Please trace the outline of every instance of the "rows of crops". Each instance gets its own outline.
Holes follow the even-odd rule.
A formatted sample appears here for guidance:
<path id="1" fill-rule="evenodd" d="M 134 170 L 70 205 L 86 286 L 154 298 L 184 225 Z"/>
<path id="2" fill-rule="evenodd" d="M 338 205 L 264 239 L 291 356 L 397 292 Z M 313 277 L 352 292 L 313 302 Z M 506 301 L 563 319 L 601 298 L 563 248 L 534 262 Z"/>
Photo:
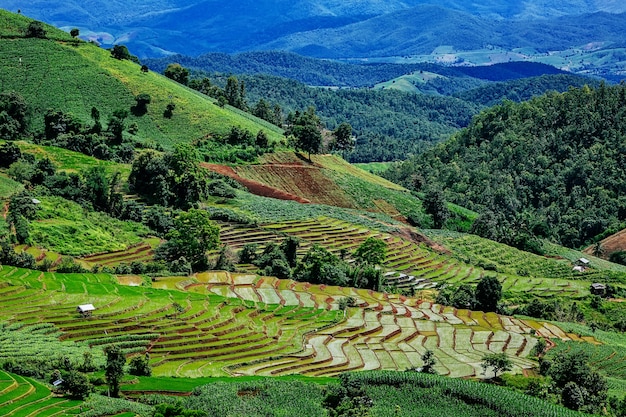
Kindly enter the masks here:
<path id="1" fill-rule="evenodd" d="M 505 352 L 512 358 L 516 370 L 533 367 L 533 362 L 525 358 L 536 343 L 536 335 L 564 340 L 581 340 L 578 336 L 567 333 L 553 324 L 446 307 L 421 300 L 357 289 L 315 285 L 248 274 L 212 272 L 174 279 L 174 290 L 119 285 L 114 277 L 106 274 L 54 274 L 2 266 L 0 278 L 6 284 L 0 290 L 0 318 L 13 323 L 51 323 L 55 327 L 39 324 L 36 332 L 45 338 L 60 330 L 62 340 L 81 342 L 97 350 L 113 343 L 119 345 L 129 354 L 149 351 L 156 374 L 176 376 L 208 376 L 229 373 L 253 375 L 283 375 L 294 373 L 315 376 L 331 376 L 350 370 L 407 369 L 421 366 L 421 355 L 428 349 L 435 353 L 438 373 L 456 377 L 480 376 L 482 356 L 487 353 Z M 91 318 L 82 318 L 75 310 L 76 305 L 90 302 L 98 308 Z M 345 297 L 353 297 L 357 306 L 344 312 L 338 310 L 339 301 Z"/>
<path id="2" fill-rule="evenodd" d="M 81 260 L 91 266 L 96 265 L 113 267 L 124 263 L 129 264 L 133 262 L 143 262 L 152 261 L 155 247 L 160 243 L 160 239 L 156 238 L 149 238 L 124 250 L 99 254 L 93 254 L 82 258 Z"/>
<path id="3" fill-rule="evenodd" d="M 387 257 L 384 265 L 387 285 L 394 288 L 419 290 L 432 288 L 442 283 L 455 284 L 466 283 L 475 284 L 487 274 L 497 275 L 505 290 L 535 293 L 542 296 L 561 296 L 578 297 L 588 294 L 588 282 L 580 280 L 581 276 L 574 276 L 569 261 L 550 259 L 529 254 L 473 236 L 447 240 L 457 250 L 465 245 L 467 252 L 472 254 L 467 263 L 434 249 L 423 243 L 418 243 L 403 236 L 369 230 L 344 221 L 325 217 L 303 221 L 291 221 L 274 224 L 266 224 L 260 227 L 222 224 L 221 238 L 223 242 L 237 251 L 250 242 L 262 247 L 270 241 L 279 242 L 287 235 L 298 237 L 301 242 L 298 254 L 302 255 L 314 244 L 319 244 L 338 255 L 342 252 L 351 253 L 369 237 L 377 237 L 387 242 Z M 494 272 L 485 269 L 498 269 L 490 263 L 492 259 L 497 259 L 505 266 Z M 587 273 L 584 278 L 593 279 L 598 273 Z M 540 272 L 528 275 L 529 269 Z"/>
<path id="4" fill-rule="evenodd" d="M 302 350 L 294 354 L 266 359 L 259 358 L 251 363 L 230 367 L 235 374 L 285 375 L 295 373 L 316 376 L 332 376 L 346 371 L 376 369 L 404 369 L 422 366 L 421 356 L 427 350 L 433 350 L 438 361 L 437 369 L 439 373 L 455 377 L 481 376 L 481 363 L 483 354 L 505 352 L 510 356 L 518 370 L 533 367 L 534 363 L 526 358 L 536 343 L 536 335 L 563 340 L 581 340 L 593 342 L 593 338 L 583 339 L 552 324 L 530 320 L 524 320 L 488 313 L 460 310 L 410 298 L 364 290 L 311 284 L 254 275 L 223 272 L 210 272 L 197 275 L 194 280 L 185 280 L 181 288 L 194 293 L 215 294 L 261 305 L 278 304 L 286 308 L 338 309 L 339 299 L 352 296 L 359 308 L 348 309 L 342 322 L 308 333 Z"/>
<path id="5" fill-rule="evenodd" d="M 427 395 L 429 402 L 425 404 L 422 401 L 423 412 L 428 412 L 435 402 L 440 401 L 437 394 L 462 399 L 462 403 L 477 405 L 484 408 L 484 414 L 477 414 L 475 409 L 464 410 L 457 400 L 457 407 L 452 406 L 448 414 L 460 417 L 468 415 L 485 415 L 525 417 L 552 417 L 579 416 L 579 413 L 512 390 L 489 384 L 478 384 L 469 380 L 445 378 L 440 376 L 410 372 L 401 373 L 379 372 L 365 372 L 350 375 L 350 383 L 368 387 L 379 387 L 385 391 L 381 397 L 388 400 L 394 397 L 393 392 L 400 392 L 407 402 L 397 404 L 401 407 L 395 415 L 401 415 L 403 404 L 411 404 L 415 402 L 420 402 L 420 396 Z M 391 416 L 395 409 L 387 406 L 388 411 L 385 415 Z M 401 388 L 409 386 L 413 389 L 408 391 Z"/>
<path id="6" fill-rule="evenodd" d="M 56 329 L 44 326 L 40 329 L 43 337 L 59 328 L 63 341 L 79 341 L 99 350 L 112 343 L 121 346 L 127 354 L 149 351 L 157 374 L 197 376 L 223 374 L 221 367 L 298 351 L 301 347 L 303 334 L 336 321 L 337 312 L 296 306 L 284 307 L 278 304 L 247 306 L 238 299 L 230 300 L 215 296 L 114 285 L 111 276 L 104 274 L 56 274 L 2 267 L 0 280 L 14 284 L 1 288 L 3 296 L 0 300 L 0 318 L 15 323 L 52 323 Z M 98 308 L 93 317 L 83 318 L 75 311 L 76 305 L 91 303 Z M 18 354 L 29 354 L 20 348 Z"/>

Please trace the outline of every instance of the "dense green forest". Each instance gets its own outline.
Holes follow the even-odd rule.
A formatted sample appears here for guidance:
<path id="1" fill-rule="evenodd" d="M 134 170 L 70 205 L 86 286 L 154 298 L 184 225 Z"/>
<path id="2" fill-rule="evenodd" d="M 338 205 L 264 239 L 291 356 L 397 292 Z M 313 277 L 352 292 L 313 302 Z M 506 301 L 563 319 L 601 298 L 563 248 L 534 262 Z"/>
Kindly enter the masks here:
<path id="1" fill-rule="evenodd" d="M 240 75 L 236 77 L 245 84 L 247 107 L 254 109 L 261 99 L 271 107 L 278 105 L 282 110 L 283 115 L 313 106 L 328 129 L 333 130 L 343 122 L 349 122 L 357 139 L 356 149 L 343 155 L 350 162 L 390 161 L 406 159 L 407 155 L 419 154 L 434 144 L 443 140 L 459 129 L 467 126 L 472 118 L 484 105 L 498 102 L 505 98 L 519 101 L 550 91 L 565 91 L 571 86 L 582 86 L 593 81 L 579 76 L 558 74 L 494 83 L 484 84 L 479 80 L 465 76 L 457 77 L 436 77 L 416 88 L 423 93 L 406 92 L 394 89 L 337 89 L 310 87 L 297 81 L 269 75 Z M 209 79 L 212 84 L 225 88 L 229 77 L 222 74 L 191 71 L 192 79 Z"/>
<path id="2" fill-rule="evenodd" d="M 553 93 L 518 104 L 509 101 L 484 111 L 466 128 L 444 143 L 391 169 L 386 176 L 417 190 L 442 189 L 447 200 L 482 213 L 473 226 L 475 232 L 489 238 L 535 251 L 540 250 L 533 237 L 545 237 L 569 247 L 580 247 L 607 230 L 617 230 L 626 218 L 626 186 L 624 181 L 626 162 L 626 86 L 602 86 L 595 88 L 572 89 L 565 93 Z"/>
<path id="3" fill-rule="evenodd" d="M 278 106 L 283 119 L 291 112 L 300 111 L 313 106 L 327 128 L 334 131 L 342 122 L 350 123 L 357 140 L 355 149 L 342 155 L 351 162 L 390 161 L 400 160 L 423 152 L 434 144 L 443 141 L 459 129 L 467 126 L 473 116 L 484 107 L 499 103 L 504 99 L 523 101 L 550 91 L 565 91 L 569 88 L 598 84 L 594 80 L 564 72 L 548 65 L 529 62 L 513 62 L 475 68 L 463 67 L 449 67 L 432 64 L 359 64 L 309 58 L 286 52 L 252 52 L 234 55 L 213 53 L 194 57 L 180 55 L 145 61 L 154 71 L 164 72 L 176 63 L 188 70 L 192 79 L 190 86 L 215 97 L 215 87 L 226 90 L 229 78 L 234 74 L 242 84 L 245 102 L 234 106 L 247 110 L 276 124 L 282 124 L 274 115 L 269 119 L 260 115 L 259 105 L 274 109 Z"/>

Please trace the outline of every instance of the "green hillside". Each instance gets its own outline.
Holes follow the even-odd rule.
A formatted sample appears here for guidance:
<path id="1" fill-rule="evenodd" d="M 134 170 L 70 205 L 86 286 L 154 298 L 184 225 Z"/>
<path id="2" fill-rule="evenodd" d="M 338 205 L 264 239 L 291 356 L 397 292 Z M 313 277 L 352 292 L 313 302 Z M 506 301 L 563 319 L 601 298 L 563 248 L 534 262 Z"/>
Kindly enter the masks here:
<path id="1" fill-rule="evenodd" d="M 0 411 L 18 417 L 77 415 L 81 417 L 201 416 L 184 408 L 215 415 L 364 415 L 555 416 L 579 415 L 576 411 L 617 413 L 626 379 L 622 364 L 626 318 L 626 268 L 591 256 L 583 269 L 572 269 L 583 254 L 545 243 L 543 257 L 462 232 L 481 220 L 475 212 L 445 201 L 430 189 L 415 192 L 346 163 L 339 156 L 295 151 L 288 145 L 305 142 L 294 134 L 280 151 L 254 132 L 263 128 L 273 141 L 284 141 L 282 132 L 247 115 L 214 105 L 210 99 L 105 51 L 47 28 L 56 40 L 21 37 L 26 20 L 6 14 L 0 50 L 13 77 L 2 71 L 2 83 L 24 97 L 0 91 L 0 132 L 8 138 L 0 146 Z M 98 106 L 103 121 L 121 119 L 118 106 L 129 110 L 139 92 L 151 95 L 146 114 L 129 116 L 125 123 L 137 122 L 137 130 L 93 132 L 92 107 Z M 300 118 L 292 123 L 321 141 L 320 125 Z M 571 358 L 576 352 L 575 375 L 561 375 Z M 94 151 L 106 143 L 118 153 L 113 156 Z M 175 103 L 171 117 L 163 117 L 164 105 Z M 592 295 L 594 283 L 604 285 L 603 295 Z M 418 174 L 407 185 L 428 184 Z M 58 112 L 44 115 L 50 105 Z M 453 230 L 427 228 L 441 225 Z"/>
<path id="2" fill-rule="evenodd" d="M 21 31 L 27 24 L 25 18 L 0 10 L 0 18 L 4 25 L 4 35 L 0 42 L 0 55 L 3 65 L 0 75 L 0 83 L 3 91 L 16 91 L 24 98 L 32 114 L 30 129 L 33 133 L 43 131 L 43 115 L 49 109 L 60 110 L 73 115 L 85 124 L 92 125 L 91 109 L 96 106 L 104 122 L 118 109 L 130 110 L 135 104 L 135 96 L 142 93 L 148 93 L 152 99 L 146 115 L 138 116 L 130 114 L 128 124 L 137 123 L 138 129 L 135 138 L 142 142 L 156 142 L 170 149 L 174 143 L 214 136 L 225 136 L 234 125 L 251 131 L 254 135 L 263 128 L 274 142 L 281 139 L 280 129 L 252 116 L 239 113 L 218 106 L 205 96 L 184 87 L 156 73 L 140 71 L 140 66 L 131 61 L 114 59 L 108 51 L 89 43 L 72 41 L 69 35 L 56 29 L 48 28 L 47 39 L 23 38 Z M 164 117 L 166 106 L 171 103 L 175 104 L 173 118 Z"/>
<path id="3" fill-rule="evenodd" d="M 393 168 L 387 177 L 406 182 L 413 174 L 421 176 L 423 184 L 443 190 L 448 200 L 482 213 L 482 221 L 473 229 L 486 237 L 527 248 L 533 246 L 525 236 L 539 235 L 572 248 L 587 246 L 608 229 L 617 232 L 626 218 L 626 202 L 624 198 L 624 154 L 626 87 L 601 85 L 596 88 L 583 87 L 561 94 L 553 93 L 518 104 L 507 102 L 484 111 L 465 129 L 440 146 Z"/>

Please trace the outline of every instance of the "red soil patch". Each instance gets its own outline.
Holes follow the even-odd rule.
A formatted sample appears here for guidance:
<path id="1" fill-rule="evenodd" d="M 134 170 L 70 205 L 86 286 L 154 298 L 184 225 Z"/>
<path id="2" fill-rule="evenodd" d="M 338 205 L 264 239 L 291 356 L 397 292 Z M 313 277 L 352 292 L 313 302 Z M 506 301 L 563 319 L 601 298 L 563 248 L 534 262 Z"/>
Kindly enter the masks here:
<path id="1" fill-rule="evenodd" d="M 237 174 L 231 167 L 215 164 L 201 163 L 201 166 L 212 171 L 232 178 L 247 188 L 253 194 L 277 199 L 294 201 L 305 204 L 310 203 L 311 201 L 293 194 L 269 186 L 262 183 L 244 178 Z"/>
<path id="2" fill-rule="evenodd" d="M 399 230 L 392 232 L 392 234 L 401 238 L 418 244 L 423 243 L 438 252 L 442 254 L 449 254 L 451 253 L 448 249 L 441 245 L 435 242 L 424 235 L 414 230 L 407 228 L 403 228 Z"/>
<path id="3" fill-rule="evenodd" d="M 317 166 L 313 164 L 289 163 L 285 164 L 271 164 L 243 166 L 235 168 L 238 174 L 246 178 L 258 181 L 287 193 L 300 196 L 315 203 L 347 208 L 357 208 L 355 202 L 331 179 Z"/>
<path id="4" fill-rule="evenodd" d="M 626 250 L 626 229 L 624 229 L 600 241 L 601 247 L 603 251 L 602 255 L 600 257 L 604 259 L 608 259 L 611 254 L 617 252 Z M 584 253 L 591 255 L 594 255 L 594 244 L 585 249 Z"/>

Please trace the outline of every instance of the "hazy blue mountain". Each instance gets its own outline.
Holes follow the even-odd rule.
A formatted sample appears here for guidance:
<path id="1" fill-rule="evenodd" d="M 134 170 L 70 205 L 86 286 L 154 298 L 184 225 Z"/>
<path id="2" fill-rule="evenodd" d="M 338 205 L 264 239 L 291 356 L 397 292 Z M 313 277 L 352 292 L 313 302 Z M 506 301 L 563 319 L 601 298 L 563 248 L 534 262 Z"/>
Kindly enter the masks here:
<path id="1" fill-rule="evenodd" d="M 457 0 L 393 0 L 389 1 L 377 0 L 345 1 L 332 0 L 243 0 L 232 2 L 213 0 L 93 0 L 88 2 L 75 0 L 2 0 L 1 7 L 13 11 L 20 9 L 23 14 L 65 28 L 78 27 L 84 36 L 108 45 L 122 42 L 140 57 L 180 53 L 192 55 L 208 52 L 238 52 L 276 47 L 318 56 L 337 56 L 339 51 L 346 56 L 364 55 L 367 51 L 377 54 L 399 53 L 428 50 L 438 39 L 448 42 L 457 41 L 474 46 L 501 39 L 513 44 L 518 40 L 527 43 L 545 36 L 560 37 L 559 23 L 584 30 L 589 18 L 569 18 L 599 12 L 626 13 L 626 2 L 615 0 L 565 0 L 560 2 L 491 0 L 472 2 Z M 587 42 L 610 40 L 579 36 Z M 442 23 L 442 17 L 450 17 L 453 23 Z M 435 5 L 445 10 L 434 9 L 428 5 Z M 595 26 L 587 31 L 596 34 Z M 552 21 L 558 17 L 569 19 Z M 573 37 L 565 31 L 568 38 Z"/>
<path id="2" fill-rule="evenodd" d="M 493 47 L 511 50 L 517 48 L 533 48 L 541 52 L 565 49 L 593 42 L 623 42 L 626 38 L 623 28 L 626 21 L 626 14 L 611 14 L 603 12 L 578 16 L 565 16 L 557 18 L 525 21 L 491 20 L 436 6 L 426 5 L 388 14 L 342 27 L 299 32 L 285 36 L 260 46 L 261 49 L 273 49 L 294 51 L 302 54 L 327 58 L 400 56 L 405 55 L 429 54 L 442 45 L 449 45 L 459 52 Z"/>

